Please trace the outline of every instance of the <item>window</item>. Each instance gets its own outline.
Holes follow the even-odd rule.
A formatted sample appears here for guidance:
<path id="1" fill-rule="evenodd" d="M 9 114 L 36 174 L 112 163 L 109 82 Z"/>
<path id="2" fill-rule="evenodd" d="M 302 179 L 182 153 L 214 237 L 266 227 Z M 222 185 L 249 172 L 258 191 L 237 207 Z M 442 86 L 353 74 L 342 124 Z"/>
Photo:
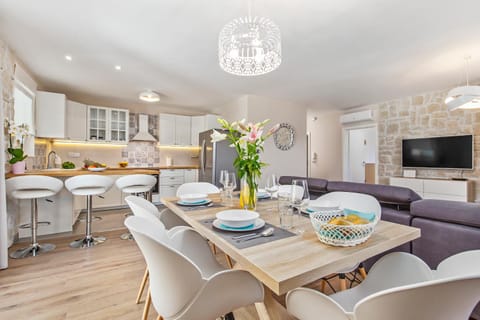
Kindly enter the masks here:
<path id="1" fill-rule="evenodd" d="M 16 81 L 14 89 L 14 112 L 15 110 L 14 119 L 15 124 L 20 124 L 25 123 L 29 126 L 31 133 L 34 133 L 34 118 L 33 105 L 34 93 L 27 88 L 20 82 Z"/>

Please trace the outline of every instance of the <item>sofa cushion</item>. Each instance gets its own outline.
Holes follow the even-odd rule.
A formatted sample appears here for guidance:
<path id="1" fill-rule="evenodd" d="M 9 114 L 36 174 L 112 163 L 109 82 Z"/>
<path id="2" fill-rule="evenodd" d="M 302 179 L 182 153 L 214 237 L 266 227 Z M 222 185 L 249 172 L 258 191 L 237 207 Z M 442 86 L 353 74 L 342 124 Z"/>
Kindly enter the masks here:
<path id="1" fill-rule="evenodd" d="M 411 216 L 421 217 L 429 219 L 476 227 L 480 227 L 480 204 L 455 201 L 439 200 L 427 199 L 414 202 L 411 206 Z"/>
<path id="2" fill-rule="evenodd" d="M 328 181 L 327 187 L 327 191 L 330 192 L 338 191 L 353 192 L 368 194 L 376 198 L 381 203 L 404 205 L 407 205 L 414 201 L 422 199 L 419 195 L 412 190 L 407 188 L 394 186 L 348 182 L 338 181 Z"/>
<path id="3" fill-rule="evenodd" d="M 388 206 L 382 206 L 381 214 L 381 218 L 382 220 L 400 224 L 409 226 L 410 225 L 411 217 L 410 212 L 407 210 L 398 210 L 394 208 L 392 208 Z"/>
<path id="4" fill-rule="evenodd" d="M 464 251 L 480 249 L 480 230 L 475 227 L 467 226 L 417 217 L 413 217 L 412 222 L 412 226 L 421 229 L 421 237 L 412 242 L 412 253 L 426 262 L 431 268 L 435 269 L 440 262 L 450 256 Z"/>
<path id="5" fill-rule="evenodd" d="M 310 193 L 326 193 L 327 191 L 327 185 L 328 181 L 324 179 L 318 178 L 309 178 L 294 176 L 281 176 L 279 179 L 279 183 L 283 185 L 287 184 L 291 184 L 293 179 L 306 179 L 308 184 L 308 188 Z"/>

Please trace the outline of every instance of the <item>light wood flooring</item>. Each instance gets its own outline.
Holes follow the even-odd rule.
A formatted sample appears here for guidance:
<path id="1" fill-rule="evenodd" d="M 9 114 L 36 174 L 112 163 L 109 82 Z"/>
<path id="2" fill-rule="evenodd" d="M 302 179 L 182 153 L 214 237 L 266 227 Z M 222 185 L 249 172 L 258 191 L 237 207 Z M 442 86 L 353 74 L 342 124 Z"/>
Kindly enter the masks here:
<path id="1" fill-rule="evenodd" d="M 67 243 L 79 237 L 75 235 L 50 237 L 49 241 L 57 246 L 55 251 L 40 256 L 21 259 L 9 259 L 9 269 L 0 271 L 0 319 L 32 319 L 36 320 L 85 319 L 99 320 L 108 319 L 125 319 L 137 320 L 141 319 L 144 304 L 135 304 L 135 298 L 145 267 L 145 262 L 135 242 L 120 240 L 119 236 L 127 230 L 122 227 L 124 210 L 103 213 L 103 221 L 94 223 L 94 230 L 100 230 L 103 224 L 103 230 L 114 229 L 109 231 L 93 233 L 109 238 L 103 245 L 85 249 L 71 249 Z M 252 306 L 234 311 L 236 320 L 252 320 L 257 319 L 255 308 Z M 156 319 L 156 311 L 152 308 L 148 319 Z M 21 243 L 13 246 L 9 250 L 15 250 L 25 245 Z M 219 261 L 225 265 L 223 254 L 218 254 Z M 77 228 L 83 231 L 82 224 Z M 41 242 L 47 242 L 44 238 Z"/>

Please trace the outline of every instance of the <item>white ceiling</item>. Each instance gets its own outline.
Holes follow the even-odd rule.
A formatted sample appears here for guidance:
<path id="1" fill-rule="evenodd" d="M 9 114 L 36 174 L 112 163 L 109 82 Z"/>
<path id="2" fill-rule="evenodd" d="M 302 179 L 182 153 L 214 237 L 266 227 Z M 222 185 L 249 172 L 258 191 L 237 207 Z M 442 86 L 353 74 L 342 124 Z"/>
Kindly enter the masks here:
<path id="1" fill-rule="evenodd" d="M 282 32 L 283 62 L 278 70 L 263 76 L 248 78 L 233 76 L 222 71 L 217 63 L 217 48 L 218 34 L 222 26 L 237 16 L 245 15 L 248 0 L 144 0 L 129 1 L 108 0 L 0 0 L 0 37 L 6 41 L 33 74 L 43 88 L 93 98 L 136 103 L 139 90 L 152 89 L 163 94 L 163 104 L 204 108 L 216 107 L 243 94 L 253 94 L 288 100 L 304 104 L 345 108 L 457 85 L 464 81 L 463 57 L 466 53 L 472 56 L 470 72 L 473 78 L 480 78 L 480 1 L 476 0 L 259 0 L 253 0 L 253 14 L 269 17 L 278 24 Z M 66 62 L 64 54 L 71 54 L 74 61 Z M 122 66 L 121 73 L 113 69 L 116 63 Z"/>

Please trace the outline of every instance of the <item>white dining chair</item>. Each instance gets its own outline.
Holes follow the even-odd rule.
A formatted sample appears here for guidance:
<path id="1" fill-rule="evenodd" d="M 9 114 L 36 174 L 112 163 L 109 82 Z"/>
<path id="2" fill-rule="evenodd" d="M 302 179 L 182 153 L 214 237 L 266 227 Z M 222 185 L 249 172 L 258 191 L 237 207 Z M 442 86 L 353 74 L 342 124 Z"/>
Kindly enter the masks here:
<path id="1" fill-rule="evenodd" d="M 192 319 L 201 320 L 214 319 L 228 313 L 237 308 L 263 301 L 264 292 L 262 284 L 249 273 L 241 270 L 223 269 L 217 262 L 204 238 L 191 228 L 183 228 L 169 237 L 160 221 L 156 223 L 141 217 L 133 216 L 125 219 L 125 224 L 135 238 L 138 245 L 144 256 L 150 271 L 150 285 L 152 302 L 159 315 L 158 319 L 171 320 Z"/>
<path id="2" fill-rule="evenodd" d="M 393 288 L 378 292 L 368 296 L 356 303 L 352 312 L 348 311 L 329 297 L 315 290 L 304 288 L 295 289 L 287 294 L 286 302 L 288 311 L 299 320 L 346 320 L 350 319 L 361 320 L 403 320 L 407 319 L 414 320 L 424 320 L 428 319 L 443 320 L 464 320 L 468 318 L 473 308 L 480 299 L 480 276 L 467 276 L 465 277 L 449 278 L 438 280 L 432 280 Z"/>
<path id="3" fill-rule="evenodd" d="M 169 210 L 158 211 L 157 207 L 152 203 L 144 198 L 136 196 L 129 196 L 125 198 L 125 200 L 134 215 L 141 217 L 152 222 L 153 223 L 162 222 L 162 227 L 165 228 L 164 220 L 167 220 L 171 224 L 173 220 L 174 213 Z M 146 267 L 135 302 L 136 304 L 140 303 L 146 284 L 149 279 L 149 272 L 148 267 Z M 147 320 L 151 302 L 151 294 L 148 292 L 146 297 L 142 320 Z M 178 224 L 171 228 L 166 232 L 170 236 L 174 234 L 177 230 L 186 227 Z"/>
<path id="4" fill-rule="evenodd" d="M 196 193 L 211 194 L 220 193 L 220 189 L 214 185 L 210 183 L 206 182 L 188 182 L 190 183 L 185 183 L 179 186 L 176 193 L 176 196 L 179 197 L 186 194 L 192 194 Z"/>
<path id="5" fill-rule="evenodd" d="M 365 213 L 375 213 L 377 221 L 381 219 L 381 207 L 378 201 L 372 196 L 365 194 L 349 192 L 332 192 L 321 196 L 314 201 L 325 201 L 334 202 L 339 204 L 341 208 L 346 208 Z M 322 287 L 322 291 L 324 291 L 325 285 L 329 280 L 335 276 L 339 277 L 340 290 L 344 290 L 347 288 L 346 279 L 347 274 L 358 270 L 358 271 L 364 280 L 367 274 L 365 269 L 362 263 L 359 263 L 352 266 L 337 271 L 337 273 L 333 276 L 323 278 Z"/>
<path id="6" fill-rule="evenodd" d="M 440 262 L 433 274 L 434 278 L 439 279 L 456 276 L 480 275 L 480 250 L 469 250 L 451 256 L 447 258 Z"/>

